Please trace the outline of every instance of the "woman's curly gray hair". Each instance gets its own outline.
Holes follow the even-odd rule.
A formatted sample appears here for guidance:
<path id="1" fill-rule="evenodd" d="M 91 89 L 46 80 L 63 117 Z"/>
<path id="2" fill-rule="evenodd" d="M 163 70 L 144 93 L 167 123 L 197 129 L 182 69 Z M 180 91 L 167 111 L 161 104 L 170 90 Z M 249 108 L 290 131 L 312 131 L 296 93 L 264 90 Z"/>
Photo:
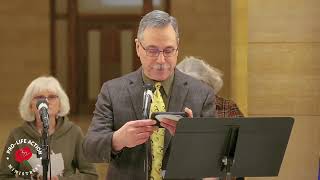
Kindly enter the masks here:
<path id="1" fill-rule="evenodd" d="M 218 69 L 213 67 L 208 64 L 203 60 L 190 56 L 191 57 L 186 57 L 175 67 L 186 74 L 191 76 L 206 83 L 214 89 L 215 94 L 219 92 L 223 85 L 222 75 L 223 75 L 221 71 Z"/>
<path id="2" fill-rule="evenodd" d="M 30 83 L 25 92 L 20 102 L 19 107 L 19 111 L 21 116 L 23 120 L 28 121 L 34 121 L 35 119 L 35 115 L 31 110 L 31 106 L 32 100 L 35 94 L 39 93 L 39 92 L 47 90 L 56 94 L 58 97 L 60 101 L 60 110 L 58 114 L 58 116 L 64 116 L 68 114 L 70 109 L 69 99 L 65 92 L 61 86 L 57 79 L 51 76 L 42 76 L 35 79 Z"/>

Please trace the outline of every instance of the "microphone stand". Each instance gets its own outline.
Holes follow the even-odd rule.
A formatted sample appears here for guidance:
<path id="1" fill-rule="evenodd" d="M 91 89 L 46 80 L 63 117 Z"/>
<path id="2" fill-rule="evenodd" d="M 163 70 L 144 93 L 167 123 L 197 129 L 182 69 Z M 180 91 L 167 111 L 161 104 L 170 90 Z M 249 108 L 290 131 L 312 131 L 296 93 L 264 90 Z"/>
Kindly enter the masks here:
<path id="1" fill-rule="evenodd" d="M 231 168 L 234 163 L 234 159 L 236 146 L 238 138 L 239 130 L 239 126 L 230 126 L 228 132 L 226 140 L 225 148 L 223 157 L 222 157 L 220 169 L 221 171 L 225 170 L 226 174 L 226 180 L 232 180 Z"/>
<path id="2" fill-rule="evenodd" d="M 146 180 L 149 180 L 149 157 L 150 149 L 149 145 L 150 139 L 148 139 L 145 144 L 146 154 L 146 156 L 144 166 L 146 176 Z"/>
<path id="3" fill-rule="evenodd" d="M 149 146 L 150 142 L 150 138 L 146 141 L 145 146 L 146 153 L 145 155 L 144 170 L 145 170 L 146 180 L 149 180 L 149 160 L 150 148 Z M 143 117 L 144 119 L 148 119 L 149 117 L 149 116 L 145 114 L 147 113 L 143 113 Z"/>
<path id="4" fill-rule="evenodd" d="M 46 126 L 44 125 L 42 133 L 42 143 L 41 148 L 42 152 L 41 159 L 43 170 L 43 180 L 47 180 L 48 178 L 47 173 L 48 175 L 48 166 L 50 159 L 50 155 L 48 141 L 48 126 Z"/>
<path id="5" fill-rule="evenodd" d="M 148 97 L 148 91 L 151 91 L 151 93 L 153 89 L 153 85 L 149 84 L 144 84 L 144 90 L 145 88 L 143 103 L 143 110 L 142 117 L 145 119 L 149 119 L 150 109 L 150 107 L 152 99 L 152 94 L 151 97 Z M 150 138 L 146 141 L 145 146 L 146 154 L 145 154 L 144 171 L 145 169 L 146 180 L 149 180 L 149 155 L 151 151 L 150 150 L 150 145 L 149 147 L 150 142 Z"/>

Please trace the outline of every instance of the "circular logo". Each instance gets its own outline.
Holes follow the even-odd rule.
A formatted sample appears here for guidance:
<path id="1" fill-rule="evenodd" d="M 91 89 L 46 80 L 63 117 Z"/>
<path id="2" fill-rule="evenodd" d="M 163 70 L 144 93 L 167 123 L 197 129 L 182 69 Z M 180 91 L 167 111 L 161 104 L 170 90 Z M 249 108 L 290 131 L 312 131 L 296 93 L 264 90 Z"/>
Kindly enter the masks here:
<path id="1" fill-rule="evenodd" d="M 34 161 L 35 158 L 36 160 L 37 155 L 41 155 L 42 153 L 40 146 L 35 142 L 31 140 L 25 139 L 20 139 L 16 141 L 15 142 L 15 143 L 9 145 L 6 151 L 6 159 L 8 162 L 8 167 L 12 173 L 13 173 L 20 176 L 28 176 L 33 174 L 39 170 L 40 165 L 38 161 Z M 34 152 L 38 154 L 33 154 L 32 152 Z M 15 165 L 19 164 L 19 166 L 18 167 Z"/>

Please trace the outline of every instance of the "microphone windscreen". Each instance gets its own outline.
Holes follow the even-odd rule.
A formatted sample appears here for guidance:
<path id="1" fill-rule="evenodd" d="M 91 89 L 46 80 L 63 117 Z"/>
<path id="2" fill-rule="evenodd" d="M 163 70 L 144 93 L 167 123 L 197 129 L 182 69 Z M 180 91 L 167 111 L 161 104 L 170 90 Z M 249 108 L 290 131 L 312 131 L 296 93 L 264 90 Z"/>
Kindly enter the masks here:
<path id="1" fill-rule="evenodd" d="M 42 108 L 43 107 L 48 108 L 48 105 L 46 99 L 41 99 L 37 101 L 36 106 L 38 110 Z"/>
<path id="2" fill-rule="evenodd" d="M 147 83 L 143 85 L 144 89 L 147 90 L 151 90 L 153 93 L 154 89 L 154 86 L 151 84 Z"/>

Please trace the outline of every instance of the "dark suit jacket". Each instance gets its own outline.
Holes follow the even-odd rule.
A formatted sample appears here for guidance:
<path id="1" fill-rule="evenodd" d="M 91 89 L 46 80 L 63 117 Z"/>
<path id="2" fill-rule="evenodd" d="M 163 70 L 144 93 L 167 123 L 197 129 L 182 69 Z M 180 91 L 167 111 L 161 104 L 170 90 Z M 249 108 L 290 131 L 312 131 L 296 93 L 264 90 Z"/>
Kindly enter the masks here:
<path id="1" fill-rule="evenodd" d="M 121 127 L 127 122 L 133 120 L 142 119 L 143 84 L 142 75 L 142 70 L 141 68 L 136 71 L 122 77 L 111 80 L 104 83 L 97 100 L 93 118 L 83 144 L 84 148 L 84 152 L 88 160 L 94 162 L 108 162 L 109 164 L 107 179 L 113 180 L 117 179 L 121 180 L 132 179 L 136 180 L 145 179 L 144 167 L 145 151 L 145 145 L 139 145 L 133 148 L 124 148 L 120 153 L 114 154 L 112 151 L 112 139 L 113 133 Z M 169 103 L 167 111 L 179 112 L 184 110 L 185 106 L 192 109 L 194 117 L 213 117 L 215 113 L 214 98 L 213 89 L 200 81 L 188 76 L 175 69 L 175 74 L 172 86 L 171 94 L 168 98 Z M 164 152 L 163 169 L 165 168 L 169 153 L 169 149 L 171 137 L 170 133 L 166 130 L 165 139 Z"/>

